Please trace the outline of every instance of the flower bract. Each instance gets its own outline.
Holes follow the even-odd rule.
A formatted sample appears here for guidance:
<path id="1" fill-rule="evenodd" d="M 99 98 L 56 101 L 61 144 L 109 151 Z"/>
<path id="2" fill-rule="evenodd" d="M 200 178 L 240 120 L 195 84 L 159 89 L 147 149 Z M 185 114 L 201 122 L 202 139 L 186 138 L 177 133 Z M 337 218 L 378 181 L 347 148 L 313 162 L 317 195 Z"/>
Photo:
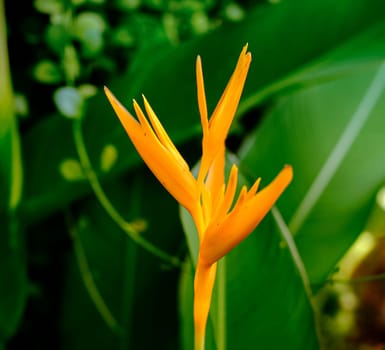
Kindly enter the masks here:
<path id="1" fill-rule="evenodd" d="M 202 142 L 202 155 L 198 174 L 195 178 L 187 164 L 167 134 L 149 103 L 143 95 L 145 113 L 134 99 L 133 106 L 137 119 L 125 108 L 106 87 L 105 92 L 112 106 L 136 149 L 149 168 L 165 188 L 192 215 L 199 237 L 199 252 L 194 281 L 194 308 L 195 350 L 204 350 L 205 332 L 217 267 L 217 262 L 247 237 L 256 227 L 270 210 L 292 179 L 293 175 L 291 166 L 285 165 L 272 182 L 259 191 L 259 177 L 250 188 L 243 186 L 236 199 L 238 179 L 238 167 L 233 165 L 227 180 L 225 182 L 225 159 L 226 147 L 225 142 L 239 103 L 251 61 L 251 55 L 245 45 L 240 55 L 234 71 L 225 89 L 210 118 L 208 116 L 201 59 L 198 55 L 196 63 L 196 73 L 198 104 L 203 133 Z"/>

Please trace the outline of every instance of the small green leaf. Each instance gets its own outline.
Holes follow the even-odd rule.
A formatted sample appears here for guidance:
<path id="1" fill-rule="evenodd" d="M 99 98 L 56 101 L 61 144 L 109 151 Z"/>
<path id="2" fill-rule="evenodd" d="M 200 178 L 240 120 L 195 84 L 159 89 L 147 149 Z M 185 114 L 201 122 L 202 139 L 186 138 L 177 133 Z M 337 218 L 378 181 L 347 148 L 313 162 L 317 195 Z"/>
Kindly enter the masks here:
<path id="1" fill-rule="evenodd" d="M 123 25 L 114 30 L 112 34 L 112 39 L 114 43 L 114 44 L 125 47 L 132 47 L 135 43 L 135 37 L 131 29 L 126 26 L 127 25 Z"/>
<path id="2" fill-rule="evenodd" d="M 29 113 L 29 106 L 27 98 L 24 94 L 16 93 L 14 95 L 14 109 L 16 114 L 21 117 L 27 117 Z"/>
<path id="3" fill-rule="evenodd" d="M 64 8 L 63 6 L 64 2 L 59 0 L 35 0 L 34 3 L 35 8 L 40 12 L 43 13 L 51 15 L 57 14 L 63 12 Z"/>
<path id="4" fill-rule="evenodd" d="M 55 84 L 60 83 L 63 79 L 61 71 L 57 64 L 55 62 L 48 60 L 42 60 L 36 64 L 33 70 L 33 74 L 36 80 L 37 80 L 42 83 L 49 84 Z"/>
<path id="5" fill-rule="evenodd" d="M 202 11 L 198 12 L 195 12 L 192 17 L 191 20 L 191 24 L 193 29 L 196 34 L 202 34 L 207 32 L 210 28 L 210 22 L 208 17 L 206 13 Z"/>
<path id="6" fill-rule="evenodd" d="M 179 38 L 178 29 L 178 20 L 176 16 L 174 14 L 170 13 L 165 13 L 162 18 L 165 31 L 170 41 L 174 42 L 178 42 Z"/>
<path id="7" fill-rule="evenodd" d="M 83 170 L 78 160 L 72 159 L 66 159 L 60 164 L 59 169 L 60 173 L 65 180 L 70 181 L 77 181 L 82 180 L 85 178 Z"/>
<path id="8" fill-rule="evenodd" d="M 245 12 L 244 10 L 239 4 L 235 3 L 229 3 L 225 8 L 225 15 L 227 19 L 235 22 L 236 21 L 240 21 L 244 18 L 245 14 Z"/>
<path id="9" fill-rule="evenodd" d="M 91 12 L 81 12 L 74 20 L 74 29 L 73 34 L 78 38 L 82 40 L 87 40 L 87 36 L 90 30 L 97 31 L 101 33 L 105 31 L 107 27 L 106 23 L 103 17 L 97 13 Z"/>
<path id="10" fill-rule="evenodd" d="M 76 88 L 72 87 L 61 87 L 55 91 L 54 96 L 54 101 L 60 113 L 64 116 L 68 118 L 73 119 L 81 118 L 83 112 L 84 100 L 82 96 Z"/>
<path id="11" fill-rule="evenodd" d="M 86 57 L 91 57 L 99 53 L 102 49 L 104 45 L 103 34 L 107 27 L 106 23 L 103 17 L 96 13 L 90 12 L 84 12 L 75 17 L 73 25 L 74 29 L 73 33 L 76 38 L 80 41 L 82 45 L 83 53 Z"/>
<path id="12" fill-rule="evenodd" d="M 116 2 L 116 6 L 123 10 L 131 10 L 135 9 L 139 7 L 141 3 L 141 0 L 117 0 Z"/>
<path id="13" fill-rule="evenodd" d="M 80 74 L 81 66 L 78 56 L 77 52 L 73 46 L 71 45 L 67 45 L 64 50 L 63 67 L 65 74 L 67 82 L 69 82 L 74 83 Z"/>
<path id="14" fill-rule="evenodd" d="M 70 36 L 67 29 L 64 24 L 60 23 L 56 24 L 49 25 L 45 33 L 45 40 L 47 44 L 53 51 L 61 56 L 63 55 L 65 47 L 69 44 L 70 40 Z"/>
<path id="15" fill-rule="evenodd" d="M 118 152 L 115 146 L 111 144 L 107 144 L 104 148 L 101 154 L 100 165 L 101 170 L 104 172 L 108 172 L 115 164 L 117 160 L 118 156 Z"/>
<path id="16" fill-rule="evenodd" d="M 75 6 L 80 6 L 86 3 L 88 1 L 86 0 L 71 0 L 72 4 Z"/>
<path id="17" fill-rule="evenodd" d="M 84 84 L 77 87 L 77 89 L 78 91 L 84 99 L 87 99 L 92 97 L 96 95 L 98 91 L 96 86 L 91 84 Z"/>

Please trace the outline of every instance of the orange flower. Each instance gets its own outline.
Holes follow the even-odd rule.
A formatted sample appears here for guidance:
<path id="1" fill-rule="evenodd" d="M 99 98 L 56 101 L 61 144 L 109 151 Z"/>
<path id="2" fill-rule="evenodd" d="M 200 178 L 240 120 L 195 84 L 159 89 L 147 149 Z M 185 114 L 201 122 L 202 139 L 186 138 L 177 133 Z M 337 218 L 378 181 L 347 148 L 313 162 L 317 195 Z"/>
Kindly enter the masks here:
<path id="1" fill-rule="evenodd" d="M 205 331 L 216 273 L 217 262 L 250 234 L 268 212 L 291 181 L 293 175 L 291 166 L 286 166 L 268 186 L 258 192 L 259 178 L 249 190 L 244 185 L 236 201 L 234 200 L 238 179 L 238 168 L 233 165 L 226 185 L 224 172 L 225 164 L 225 141 L 236 111 L 247 75 L 251 60 L 251 56 L 246 45 L 241 52 L 236 68 L 211 117 L 208 119 L 201 60 L 197 57 L 196 68 L 198 102 L 203 132 L 201 161 L 197 179 L 192 175 L 187 164 L 170 139 L 144 96 L 144 104 L 150 124 L 147 120 L 143 112 L 134 100 L 134 108 L 139 122 L 126 110 L 107 88 L 104 88 L 108 98 L 131 140 L 148 167 L 172 196 L 191 213 L 197 228 L 200 244 L 194 282 L 194 306 L 195 350 L 204 350 Z"/>

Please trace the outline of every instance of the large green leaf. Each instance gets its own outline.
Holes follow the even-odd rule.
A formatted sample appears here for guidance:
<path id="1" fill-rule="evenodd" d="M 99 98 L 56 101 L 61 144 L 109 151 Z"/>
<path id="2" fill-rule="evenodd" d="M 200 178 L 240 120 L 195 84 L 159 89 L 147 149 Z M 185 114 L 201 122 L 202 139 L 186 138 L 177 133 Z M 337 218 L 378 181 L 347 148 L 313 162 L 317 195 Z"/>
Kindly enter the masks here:
<path id="1" fill-rule="evenodd" d="M 379 70 L 372 68 L 339 80 L 308 88 L 281 98 L 264 119 L 260 126 L 244 145 L 241 155 L 243 171 L 261 175 L 265 179 L 269 179 L 285 163 L 292 163 L 294 170 L 294 180 L 282 199 L 280 207 L 298 246 L 312 283 L 321 283 L 363 228 L 376 192 L 385 181 L 385 166 L 383 161 L 385 145 L 385 124 L 384 120 L 385 100 L 385 69 L 383 65 Z"/>
<path id="2" fill-rule="evenodd" d="M 16 218 L 14 218 L 0 213 L 0 223 L 1 227 L 0 234 L 0 344 L 7 341 L 17 330 L 23 314 L 27 296 L 27 287 L 26 264 L 24 253 L 24 246 Z"/>
<path id="3" fill-rule="evenodd" d="M 16 211 L 21 199 L 22 187 L 22 166 L 18 128 L 13 106 L 13 95 L 8 56 L 4 1 L 0 0 L 0 77 L 0 198 L 0 344 L 7 341 L 16 331 L 23 313 L 27 294 L 27 286 L 26 269 L 24 255 L 24 243 L 22 239 L 19 220 Z"/>
<path id="4" fill-rule="evenodd" d="M 79 203 L 74 210 L 72 227 L 74 240 L 74 255 L 70 256 L 68 273 L 65 284 L 61 321 L 61 343 L 64 349 L 105 349 L 110 347 L 118 349 L 175 349 L 177 336 L 177 312 L 175 302 L 176 285 L 179 269 L 169 265 L 140 247 L 129 238 L 111 219 L 92 195 Z M 171 254 L 179 249 L 183 238 L 182 231 L 178 221 L 177 205 L 166 191 L 162 189 L 153 177 L 145 168 L 131 173 L 105 188 L 113 204 L 128 221 L 144 219 L 149 227 L 141 233 L 144 238 Z"/>
<path id="5" fill-rule="evenodd" d="M 108 83 L 109 87 L 129 108 L 132 97 L 145 93 L 175 142 L 181 144 L 199 132 L 195 92 L 194 61 L 197 54 L 202 54 L 206 79 L 208 102 L 211 109 L 223 88 L 242 46 L 248 42 L 253 53 L 253 62 L 240 109 L 241 113 L 259 103 L 265 98 L 282 89 L 349 72 L 359 64 L 364 65 L 377 60 L 385 53 L 385 36 L 383 4 L 382 0 L 374 0 L 369 3 L 363 0 L 319 1 L 292 0 L 255 9 L 241 23 L 225 25 L 217 31 L 176 47 L 157 47 L 139 54 L 130 71 Z M 72 143 L 71 128 L 68 122 L 56 116 L 41 123 L 26 135 L 24 145 L 29 155 L 26 159 L 27 180 L 26 199 L 23 206 L 24 212 L 30 219 L 45 215 L 87 192 L 88 185 L 65 181 L 58 170 L 63 159 L 76 157 Z M 110 176 L 120 173 L 135 164 L 138 160 L 105 98 L 100 94 L 90 102 L 85 127 L 88 147 L 93 161 L 97 162 L 104 144 L 111 143 L 118 147 L 119 161 Z"/>

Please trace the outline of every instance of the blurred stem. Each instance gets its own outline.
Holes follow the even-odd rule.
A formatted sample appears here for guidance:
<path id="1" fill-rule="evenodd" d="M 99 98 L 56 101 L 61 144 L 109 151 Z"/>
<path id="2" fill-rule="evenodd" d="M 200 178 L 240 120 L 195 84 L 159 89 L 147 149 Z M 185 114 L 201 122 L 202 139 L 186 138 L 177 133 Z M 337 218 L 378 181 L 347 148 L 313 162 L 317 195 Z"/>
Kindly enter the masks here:
<path id="1" fill-rule="evenodd" d="M 314 302 L 313 295 L 310 283 L 306 270 L 305 266 L 299 253 L 293 238 L 293 236 L 288 227 L 280 212 L 276 206 L 273 206 L 271 211 L 274 219 L 277 225 L 282 237 L 287 245 L 288 248 L 301 279 L 305 292 L 312 307 L 314 316 L 314 320 L 317 336 L 320 344 L 322 345 L 322 338 L 320 326 L 319 321 L 320 320 L 318 308 L 315 306 Z"/>
<path id="2" fill-rule="evenodd" d="M 7 44 L 6 21 L 5 14 L 4 1 L 0 0 L 0 91 L 0 177 L 6 179 L 5 183 L 7 194 L 7 209 L 12 213 L 15 211 L 21 199 L 22 193 L 22 183 L 23 179 L 22 172 L 22 164 L 20 142 L 20 138 L 18 130 L 16 117 L 14 111 L 14 101 L 12 87 Z"/>
<path id="3" fill-rule="evenodd" d="M 87 258 L 81 240 L 79 236 L 78 231 L 75 225 L 72 221 L 68 213 L 67 220 L 69 229 L 74 245 L 74 249 L 75 255 L 83 282 L 88 293 L 96 308 L 100 314 L 102 318 L 110 328 L 114 331 L 120 331 L 121 328 L 108 308 L 96 285 L 89 267 Z"/>
<path id="4" fill-rule="evenodd" d="M 297 234 L 315 205 L 335 174 L 368 119 L 384 91 L 385 87 L 385 62 L 379 68 L 371 83 L 356 109 L 350 120 L 346 126 L 341 136 L 326 160 L 318 174 L 312 183 L 292 217 L 289 223 L 290 230 L 293 235 Z"/>
<path id="5" fill-rule="evenodd" d="M 73 132 L 75 144 L 82 167 L 95 195 L 102 206 L 111 218 L 131 239 L 143 248 L 154 255 L 168 263 L 174 266 L 181 266 L 179 259 L 165 252 L 149 242 L 141 236 L 139 232 L 132 226 L 132 224 L 126 221 L 115 208 L 110 201 L 104 191 L 91 164 L 85 145 L 83 137 L 81 119 L 78 119 L 73 121 Z"/>
<path id="6" fill-rule="evenodd" d="M 332 283 L 351 284 L 358 284 L 370 282 L 374 281 L 378 281 L 385 280 L 385 273 L 380 273 L 382 274 L 371 275 L 353 278 L 345 279 L 337 278 L 333 278 L 326 280 L 326 283 Z"/>

